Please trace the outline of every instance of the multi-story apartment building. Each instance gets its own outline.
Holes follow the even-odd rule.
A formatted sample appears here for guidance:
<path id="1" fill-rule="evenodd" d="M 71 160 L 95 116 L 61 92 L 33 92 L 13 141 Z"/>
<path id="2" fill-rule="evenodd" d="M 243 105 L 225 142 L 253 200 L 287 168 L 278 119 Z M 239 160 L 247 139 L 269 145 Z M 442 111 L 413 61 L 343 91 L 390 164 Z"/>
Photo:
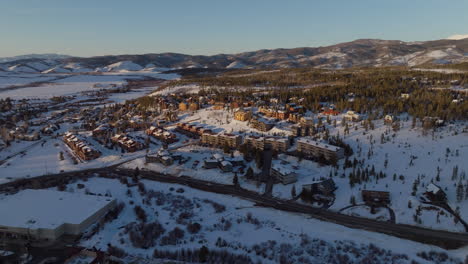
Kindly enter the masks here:
<path id="1" fill-rule="evenodd" d="M 205 128 L 201 125 L 194 125 L 186 123 L 177 123 L 176 127 L 176 131 L 177 131 L 191 137 L 197 138 L 201 136 L 202 136 L 203 133 L 209 133 L 212 131 L 209 129 Z"/>
<path id="2" fill-rule="evenodd" d="M 262 118 L 256 117 L 255 117 L 251 119 L 250 124 L 251 127 L 260 131 L 265 132 L 269 131 L 270 130 L 274 127 L 274 123 L 268 120 Z"/>
<path id="3" fill-rule="evenodd" d="M 302 114 L 296 113 L 290 113 L 288 117 L 288 121 L 290 121 L 296 123 L 300 122 L 300 120 L 303 116 Z"/>
<path id="4" fill-rule="evenodd" d="M 128 152 L 135 152 L 135 151 L 143 149 L 144 145 L 139 142 L 128 137 L 129 136 L 117 134 L 111 138 L 111 141 L 119 145 L 120 147 Z"/>
<path id="5" fill-rule="evenodd" d="M 307 156 L 318 158 L 322 156 L 328 160 L 336 160 L 340 159 L 344 157 L 344 149 L 339 147 L 327 144 L 306 138 L 300 138 L 297 142 L 298 146 L 297 147 L 297 151 Z"/>
<path id="6" fill-rule="evenodd" d="M 146 130 L 146 134 L 154 137 L 166 143 L 170 144 L 178 141 L 176 134 L 170 132 L 163 128 L 159 128 L 154 126 L 151 126 L 150 128 Z"/>
<path id="7" fill-rule="evenodd" d="M 234 113 L 234 119 L 240 121 L 247 121 L 251 119 L 252 115 L 251 111 L 248 111 L 241 109 Z"/>
<path id="8" fill-rule="evenodd" d="M 101 153 L 90 146 L 88 143 L 74 135 L 69 132 L 68 132 L 64 135 L 63 139 L 66 145 L 70 147 L 70 148 L 80 159 L 85 160 L 91 160 L 97 158 L 101 155 Z"/>
<path id="9" fill-rule="evenodd" d="M 218 146 L 222 147 L 226 145 L 232 148 L 237 148 L 242 142 L 242 138 L 241 136 L 227 133 L 223 133 L 217 134 L 210 132 L 206 132 L 202 134 L 201 141 L 202 143 L 207 144 L 213 146 Z"/>
<path id="10" fill-rule="evenodd" d="M 218 135 L 212 132 L 206 132 L 202 134 L 201 141 L 203 144 L 207 144 L 213 146 L 219 145 L 218 144 Z"/>
<path id="11" fill-rule="evenodd" d="M 237 148 L 242 142 L 242 138 L 241 136 L 227 133 L 220 133 L 222 134 L 218 134 L 218 144 L 222 146 L 228 145 L 229 147 L 233 148 Z"/>
<path id="12" fill-rule="evenodd" d="M 244 144 L 252 148 L 263 150 L 265 148 L 265 144 L 271 146 L 272 150 L 279 152 L 286 152 L 289 147 L 290 147 L 288 139 L 283 137 L 262 137 L 250 136 L 246 136 L 244 139 Z"/>

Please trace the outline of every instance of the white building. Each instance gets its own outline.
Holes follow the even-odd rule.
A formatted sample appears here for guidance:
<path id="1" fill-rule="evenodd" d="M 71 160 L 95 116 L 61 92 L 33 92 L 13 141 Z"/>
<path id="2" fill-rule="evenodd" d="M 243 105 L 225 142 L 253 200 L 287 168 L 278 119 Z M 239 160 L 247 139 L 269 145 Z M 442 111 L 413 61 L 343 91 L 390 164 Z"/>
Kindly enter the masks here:
<path id="1" fill-rule="evenodd" d="M 86 229 L 106 214 L 111 209 L 115 206 L 116 201 L 110 197 L 100 196 L 88 195 L 50 190 L 38 190 L 28 189 L 12 195 L 4 195 L 0 196 L 0 239 L 7 238 L 12 238 L 38 240 L 55 240 L 59 238 L 63 235 L 79 235 Z"/>

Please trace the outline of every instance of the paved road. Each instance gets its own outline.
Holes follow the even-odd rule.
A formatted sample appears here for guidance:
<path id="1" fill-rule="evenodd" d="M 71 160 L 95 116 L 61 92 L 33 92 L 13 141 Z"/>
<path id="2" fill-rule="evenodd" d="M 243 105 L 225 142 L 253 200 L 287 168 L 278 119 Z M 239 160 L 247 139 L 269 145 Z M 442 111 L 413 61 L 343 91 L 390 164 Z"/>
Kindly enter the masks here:
<path id="1" fill-rule="evenodd" d="M 252 201 L 258 206 L 268 207 L 284 211 L 306 214 L 316 219 L 341 225 L 351 228 L 359 229 L 376 232 L 423 243 L 436 245 L 443 248 L 450 249 L 459 248 L 468 244 L 468 235 L 464 233 L 458 233 L 436 230 L 408 225 L 384 222 L 341 214 L 323 209 L 315 208 L 289 200 L 284 200 L 272 197 L 262 195 L 258 193 L 230 185 L 216 183 L 195 179 L 185 176 L 178 177 L 145 170 L 140 170 L 141 177 L 148 180 L 185 185 L 192 188 L 214 193 L 229 195 Z M 116 164 L 110 167 L 63 173 L 38 177 L 0 185 L 0 192 L 6 190 L 10 187 L 16 187 L 33 180 L 49 179 L 59 177 L 78 177 L 83 175 L 84 173 L 111 172 L 124 176 L 133 175 L 134 171 L 130 169 L 116 168 L 121 164 Z"/>
<path id="2" fill-rule="evenodd" d="M 255 192 L 228 185 L 204 181 L 183 176 L 178 177 L 142 170 L 140 173 L 143 178 L 156 181 L 186 185 L 192 188 L 215 193 L 230 195 L 249 200 L 255 203 L 259 206 L 269 207 L 284 211 L 307 214 L 317 219 L 342 225 L 347 227 L 377 232 L 419 242 L 436 245 L 448 249 L 458 248 L 462 246 L 468 245 L 468 235 L 464 233 L 459 233 L 436 230 L 409 225 L 378 221 L 371 219 L 364 218 L 346 215 L 297 203 L 289 200 L 283 200 L 262 195 Z M 132 170 L 117 169 L 117 174 L 126 175 L 133 172 Z"/>

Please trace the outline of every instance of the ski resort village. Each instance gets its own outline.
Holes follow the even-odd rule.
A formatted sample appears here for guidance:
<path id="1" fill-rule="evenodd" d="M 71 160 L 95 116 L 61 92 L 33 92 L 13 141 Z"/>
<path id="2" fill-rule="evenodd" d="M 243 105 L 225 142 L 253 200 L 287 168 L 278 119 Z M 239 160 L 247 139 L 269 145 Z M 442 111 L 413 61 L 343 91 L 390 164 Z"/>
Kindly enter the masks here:
<path id="1" fill-rule="evenodd" d="M 467 263 L 468 245 L 468 72 L 465 64 L 414 67 L 394 66 L 375 68 L 248 68 L 239 61 L 221 69 L 206 68 L 196 64 L 172 67 L 138 59 L 107 62 L 51 58 L 0 62 L 0 263 L 21 259 L 25 263 L 452 263 Z"/>

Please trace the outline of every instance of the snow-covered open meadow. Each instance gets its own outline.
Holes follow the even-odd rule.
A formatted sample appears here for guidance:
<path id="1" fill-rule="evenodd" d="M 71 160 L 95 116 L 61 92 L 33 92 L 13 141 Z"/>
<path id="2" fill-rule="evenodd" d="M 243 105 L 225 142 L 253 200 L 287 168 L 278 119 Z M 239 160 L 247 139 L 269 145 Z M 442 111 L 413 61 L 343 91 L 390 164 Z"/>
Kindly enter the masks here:
<path id="1" fill-rule="evenodd" d="M 0 73 L 0 98 L 10 98 L 15 100 L 26 99 L 47 99 L 56 96 L 66 96 L 77 95 L 82 92 L 93 91 L 97 91 L 100 89 L 109 89 L 122 86 L 127 83 L 127 80 L 136 79 L 142 79 L 149 77 L 168 80 L 178 78 L 178 74 L 167 74 L 155 72 L 136 72 L 114 73 L 116 72 L 98 74 L 94 73 L 87 74 L 51 73 L 47 74 L 25 73 L 12 73 Z M 139 97 L 151 92 L 152 90 L 146 90 L 145 93 L 141 93 L 131 99 Z M 154 91 L 158 87 L 152 87 Z"/>
<path id="2" fill-rule="evenodd" d="M 445 251 L 436 247 L 402 240 L 388 236 L 360 230 L 356 230 L 308 218 L 304 215 L 289 213 L 258 207 L 250 202 L 236 198 L 194 190 L 183 186 L 142 180 L 137 186 L 130 187 L 116 179 L 92 178 L 86 181 L 80 181 L 67 185 L 67 191 L 110 196 L 125 205 L 117 219 L 90 229 L 98 233 L 90 236 L 85 234 L 81 244 L 87 247 L 95 247 L 102 250 L 107 250 L 109 246 L 122 249 L 130 260 L 152 258 L 155 248 L 161 255 L 165 252 L 174 252 L 181 249 L 195 250 L 204 245 L 213 250 L 226 250 L 239 256 L 249 256 L 253 262 L 272 263 L 344 263 L 344 258 L 350 263 L 361 263 L 365 261 L 371 261 L 399 263 L 410 263 L 413 259 L 420 263 L 438 263 L 421 258 L 421 252 L 433 251 L 442 254 L 448 254 L 448 258 L 440 263 L 455 263 L 464 257 L 463 250 Z M 144 228 L 151 236 L 141 238 L 135 230 Z M 85 185 L 78 188 L 79 183 Z"/>

